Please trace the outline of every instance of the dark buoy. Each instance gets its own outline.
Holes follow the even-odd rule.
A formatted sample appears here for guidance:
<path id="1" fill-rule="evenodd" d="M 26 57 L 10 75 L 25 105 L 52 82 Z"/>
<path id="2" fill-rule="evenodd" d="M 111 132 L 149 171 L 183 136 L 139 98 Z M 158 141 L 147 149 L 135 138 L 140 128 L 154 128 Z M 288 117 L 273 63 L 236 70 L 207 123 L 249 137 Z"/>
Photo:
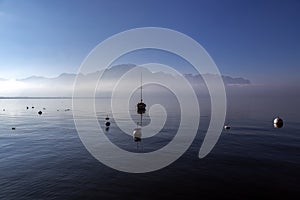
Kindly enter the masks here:
<path id="1" fill-rule="evenodd" d="M 32 109 L 34 109 L 34 106 L 32 106 Z"/>
<path id="2" fill-rule="evenodd" d="M 26 108 L 27 109 L 29 109 L 28 105 Z"/>
<path id="3" fill-rule="evenodd" d="M 225 130 L 229 130 L 231 127 L 229 125 L 225 125 L 224 128 Z"/>
<path id="4" fill-rule="evenodd" d="M 2 110 L 5 111 L 5 109 Z"/>
<path id="5" fill-rule="evenodd" d="M 38 111 L 38 114 L 41 115 L 42 115 L 42 111 Z"/>
<path id="6" fill-rule="evenodd" d="M 105 126 L 108 127 L 110 126 L 110 122 L 108 120 L 106 123 L 105 121 Z"/>
<path id="7" fill-rule="evenodd" d="M 275 128 L 282 128 L 283 126 L 283 121 L 280 117 L 276 117 L 273 122 Z"/>
<path id="8" fill-rule="evenodd" d="M 107 132 L 111 123 L 109 121 L 110 117 L 109 119 L 108 114 L 105 119 L 106 121 L 105 123 L 106 129 Z"/>
<path id="9" fill-rule="evenodd" d="M 12 130 L 16 130 L 16 128 L 14 127 L 12 127 Z"/>
<path id="10" fill-rule="evenodd" d="M 43 108 L 43 110 L 46 110 L 46 108 Z"/>

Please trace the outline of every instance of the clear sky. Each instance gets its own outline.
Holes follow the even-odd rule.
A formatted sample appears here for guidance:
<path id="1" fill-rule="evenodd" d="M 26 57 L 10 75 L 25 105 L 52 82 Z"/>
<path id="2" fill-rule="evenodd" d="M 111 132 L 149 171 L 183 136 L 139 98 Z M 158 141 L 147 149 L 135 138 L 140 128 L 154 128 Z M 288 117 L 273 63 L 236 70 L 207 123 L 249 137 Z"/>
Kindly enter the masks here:
<path id="1" fill-rule="evenodd" d="M 0 0 L 0 78 L 21 78 L 33 75 L 40 75 L 48 77 L 56 76 L 64 72 L 75 73 L 85 57 L 97 44 L 113 34 L 133 28 L 148 26 L 155 26 L 169 28 L 185 33 L 200 43 L 212 57 L 223 74 L 248 78 L 255 83 L 269 83 L 274 81 L 281 84 L 299 84 L 300 60 L 300 1 L 252 0 L 208 0 L 204 1 L 148 0 L 109 0 L 105 1 L 47 0 Z"/>

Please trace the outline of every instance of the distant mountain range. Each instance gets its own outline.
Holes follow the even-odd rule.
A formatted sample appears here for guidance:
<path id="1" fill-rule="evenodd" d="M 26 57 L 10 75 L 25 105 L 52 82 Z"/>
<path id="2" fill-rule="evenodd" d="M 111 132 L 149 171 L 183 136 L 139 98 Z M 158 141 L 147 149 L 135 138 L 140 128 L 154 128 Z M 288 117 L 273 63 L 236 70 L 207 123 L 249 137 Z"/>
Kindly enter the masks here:
<path id="1" fill-rule="evenodd" d="M 32 76 L 22 79 L 17 79 L 17 81 L 26 82 L 39 82 L 50 83 L 55 84 L 64 82 L 65 83 L 73 83 L 75 79 L 76 78 L 77 74 L 67 73 L 63 73 L 57 77 L 52 78 L 48 78 L 40 76 Z M 114 66 L 109 69 L 106 70 L 102 78 L 106 80 L 113 80 L 117 79 L 123 75 L 125 73 L 134 67 L 136 66 L 134 65 L 127 64 L 125 65 L 120 65 Z M 246 85 L 251 84 L 250 80 L 244 78 L 227 76 L 222 75 L 222 79 L 223 79 L 225 85 Z M 200 74 L 195 75 L 191 74 L 184 74 L 185 78 L 192 83 L 204 83 L 203 77 L 201 76 L 212 77 L 216 76 L 217 75 L 210 74 L 198 75 Z M 78 76 L 84 77 L 87 80 L 94 80 L 98 79 L 100 75 L 104 71 L 98 71 L 96 72 L 84 75 L 83 74 L 79 74 Z M 167 76 L 172 76 L 171 74 L 167 74 L 164 72 L 157 72 L 155 73 L 151 73 L 156 75 L 157 76 L 162 76 L 160 75 Z M 0 81 L 3 81 L 7 79 L 5 79 L 0 79 Z"/>
<path id="2" fill-rule="evenodd" d="M 52 78 L 48 78 L 40 76 L 32 76 L 27 78 L 15 80 L 23 86 L 17 92 L 18 88 L 13 88 L 17 91 L 6 91 L 6 94 L 1 94 L 4 91 L 0 91 L 0 96 L 9 96 L 13 95 L 32 96 L 71 96 L 74 82 L 77 76 L 85 84 L 81 85 L 83 91 L 84 90 L 88 89 L 91 84 L 96 84 L 96 82 L 102 73 L 101 82 L 103 84 L 105 84 L 105 88 L 106 92 L 112 90 L 114 86 L 115 82 L 119 80 L 121 76 L 136 66 L 137 65 L 128 64 L 124 65 L 120 65 L 114 66 L 104 71 L 97 71 L 92 73 L 86 74 L 76 74 L 64 73 L 56 77 Z M 153 72 L 143 67 L 143 76 L 147 77 L 155 82 L 163 79 L 169 81 L 173 81 L 176 85 L 176 76 L 169 74 L 165 72 Z M 195 87 L 201 85 L 205 85 L 203 77 L 208 77 L 213 79 L 216 75 L 211 74 L 197 75 L 189 74 L 185 74 L 184 77 Z M 236 78 L 228 76 L 222 76 L 225 86 L 240 85 L 249 85 L 250 81 L 246 79 L 242 78 Z M 135 81 L 138 85 L 139 77 L 133 76 L 126 81 Z M 4 82 L 9 80 L 4 79 L 0 79 L 0 82 Z M 18 93 L 16 94 L 9 94 L 11 93 Z"/>

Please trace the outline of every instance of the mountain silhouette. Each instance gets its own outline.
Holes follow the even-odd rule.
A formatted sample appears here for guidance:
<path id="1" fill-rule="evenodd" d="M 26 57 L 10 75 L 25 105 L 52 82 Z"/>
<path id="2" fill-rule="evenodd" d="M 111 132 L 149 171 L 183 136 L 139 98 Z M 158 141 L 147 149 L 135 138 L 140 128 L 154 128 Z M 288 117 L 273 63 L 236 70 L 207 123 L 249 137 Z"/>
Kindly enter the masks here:
<path id="1" fill-rule="evenodd" d="M 84 90 L 95 89 L 95 86 L 98 82 L 100 80 L 99 84 L 100 86 L 104 85 L 105 87 L 97 91 L 100 92 L 111 92 L 114 87 L 116 82 L 125 74 L 136 66 L 132 64 L 123 64 L 121 65 L 117 65 L 107 69 L 87 74 L 83 74 L 63 73 L 56 77 L 50 78 L 39 76 L 32 76 L 25 78 L 15 80 L 25 86 L 19 90 L 21 91 L 9 91 L 5 94 L 0 94 L 0 96 L 6 96 L 4 95 L 13 96 L 19 95 L 26 96 L 72 96 L 74 81 L 78 78 L 83 84 L 79 85 L 84 92 Z M 146 68 L 142 68 L 143 76 L 149 78 L 155 82 L 159 82 L 160 80 L 169 81 L 180 88 L 180 84 L 178 84 L 176 75 L 175 75 L 160 71 L 161 72 L 152 72 Z M 203 77 L 207 77 L 212 80 L 217 77 L 217 75 L 211 74 L 196 75 L 192 74 L 184 74 L 183 76 L 188 80 L 193 87 L 202 87 L 205 83 Z M 250 81 L 246 79 L 240 77 L 236 78 L 229 76 L 222 76 L 223 81 L 225 86 L 229 87 L 235 85 L 250 85 Z M 133 81 L 136 85 L 140 85 L 140 78 L 139 74 L 135 74 L 127 77 L 124 84 L 128 83 Z M 5 79 L 0 79 L 0 81 L 8 81 Z M 100 79 L 101 73 L 102 75 Z"/>

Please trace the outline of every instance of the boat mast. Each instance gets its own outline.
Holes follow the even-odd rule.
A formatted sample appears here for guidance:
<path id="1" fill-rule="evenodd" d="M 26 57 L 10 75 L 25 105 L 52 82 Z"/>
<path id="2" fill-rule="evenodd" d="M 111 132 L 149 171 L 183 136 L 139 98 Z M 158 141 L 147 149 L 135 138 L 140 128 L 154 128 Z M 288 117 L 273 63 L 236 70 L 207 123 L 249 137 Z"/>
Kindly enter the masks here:
<path id="1" fill-rule="evenodd" d="M 143 103 L 142 88 L 143 81 L 142 78 L 142 72 L 141 74 L 141 78 L 140 76 L 141 80 L 140 78 L 141 83 L 140 90 L 140 96 L 141 100 L 140 101 L 137 105 L 137 113 L 140 114 L 144 114 L 146 110 L 146 105 L 147 104 Z"/>
<path id="2" fill-rule="evenodd" d="M 142 71 L 141 74 L 141 102 L 143 102 L 142 93 Z"/>
<path id="3" fill-rule="evenodd" d="M 142 93 L 142 71 L 141 74 L 141 102 L 143 102 Z M 142 112 L 140 115 L 140 125 L 142 128 Z"/>

